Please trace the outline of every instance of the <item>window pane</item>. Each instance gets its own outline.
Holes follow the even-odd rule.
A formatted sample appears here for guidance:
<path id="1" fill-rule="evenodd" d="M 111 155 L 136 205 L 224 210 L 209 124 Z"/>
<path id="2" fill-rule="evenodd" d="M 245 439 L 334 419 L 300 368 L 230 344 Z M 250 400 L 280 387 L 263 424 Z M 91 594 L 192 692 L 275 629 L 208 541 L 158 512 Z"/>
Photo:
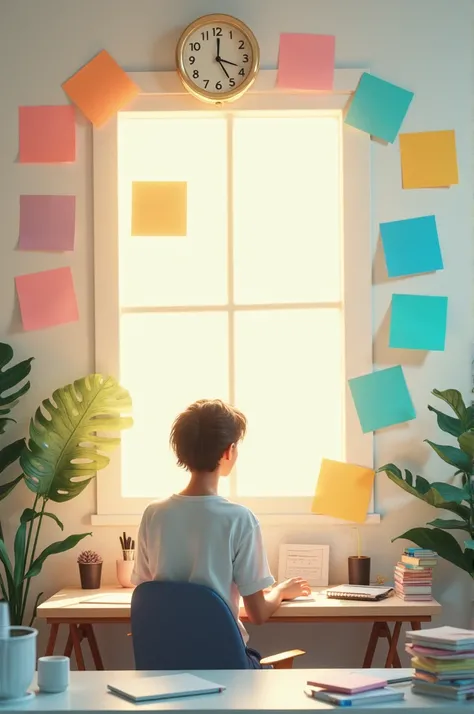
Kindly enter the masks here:
<path id="1" fill-rule="evenodd" d="M 236 371 L 236 404 L 248 417 L 248 432 L 241 446 L 237 470 L 238 496 L 313 496 L 322 457 L 337 459 L 343 458 L 342 422 L 344 385 L 342 360 L 341 313 L 338 309 L 296 310 L 246 312 L 237 312 L 235 321 Z"/>
<path id="2" fill-rule="evenodd" d="M 138 119 L 126 118 L 119 120 L 118 151 L 120 269 L 120 303 L 122 307 L 134 306 L 205 305 L 224 304 L 227 300 L 227 157 L 226 123 L 224 119 Z M 172 181 L 187 182 L 187 235 L 183 237 L 131 237 L 131 186 L 133 181 Z"/>
<path id="3" fill-rule="evenodd" d="M 134 427 L 122 435 L 122 495 L 126 497 L 143 497 L 158 498 L 180 490 L 186 482 L 186 473 L 176 466 L 174 457 L 168 445 L 168 437 L 172 423 L 177 414 L 198 398 L 217 398 L 228 399 L 228 319 L 226 313 L 127 314 L 121 318 L 121 382 L 130 390 L 133 401 Z"/>
<path id="4" fill-rule="evenodd" d="M 341 219 L 340 128 L 338 119 L 326 117 L 300 117 L 296 118 L 243 118 L 235 120 L 233 149 L 234 215 L 234 261 L 235 303 L 240 304 L 334 301 L 340 301 L 341 261 Z"/>

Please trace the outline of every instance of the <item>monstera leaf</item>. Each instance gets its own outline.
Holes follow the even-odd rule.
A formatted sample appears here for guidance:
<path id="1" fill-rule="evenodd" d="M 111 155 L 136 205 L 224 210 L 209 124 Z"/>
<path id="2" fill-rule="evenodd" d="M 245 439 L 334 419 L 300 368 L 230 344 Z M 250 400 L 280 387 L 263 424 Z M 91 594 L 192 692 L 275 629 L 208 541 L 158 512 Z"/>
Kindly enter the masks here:
<path id="1" fill-rule="evenodd" d="M 120 443 L 120 439 L 112 437 L 111 433 L 130 427 L 133 422 L 131 417 L 122 415 L 131 411 L 131 399 L 129 394 L 115 379 L 97 374 L 92 374 L 58 390 L 38 408 L 30 424 L 28 445 L 19 458 L 27 486 L 42 498 L 58 502 L 68 501 L 81 493 L 95 475 L 110 462 L 105 452 L 109 451 Z"/>
<path id="2" fill-rule="evenodd" d="M 387 464 L 378 469 L 378 472 L 384 472 L 394 483 L 407 492 L 432 506 L 453 512 L 457 515 L 465 522 L 469 523 L 470 519 L 470 507 L 462 503 L 469 500 L 469 494 L 465 489 L 446 483 L 441 482 L 437 483 L 431 483 L 422 477 L 413 475 L 409 470 L 405 470 L 405 479 L 400 469 L 393 464 Z"/>
<path id="3" fill-rule="evenodd" d="M 13 350 L 10 345 L 4 343 L 0 343 L 0 434 L 4 433 L 7 423 L 14 420 L 8 416 L 13 408 L 18 402 L 19 398 L 25 394 L 29 389 L 30 385 L 29 381 L 18 387 L 30 373 L 32 358 L 23 361 L 15 365 L 8 367 L 7 366 L 12 360 L 14 355 Z"/>

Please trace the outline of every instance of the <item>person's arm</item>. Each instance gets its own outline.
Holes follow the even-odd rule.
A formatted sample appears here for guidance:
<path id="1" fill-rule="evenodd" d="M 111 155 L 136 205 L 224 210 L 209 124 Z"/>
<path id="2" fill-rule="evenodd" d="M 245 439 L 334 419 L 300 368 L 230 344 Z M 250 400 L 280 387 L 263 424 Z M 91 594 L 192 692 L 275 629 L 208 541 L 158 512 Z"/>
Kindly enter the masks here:
<path id="1" fill-rule="evenodd" d="M 269 591 L 265 591 L 261 590 L 251 595 L 243 596 L 244 605 L 246 613 L 251 623 L 257 625 L 264 624 L 274 613 L 280 606 L 283 601 L 309 595 L 311 591 L 307 582 L 301 578 L 293 578 L 277 585 Z"/>
<path id="2" fill-rule="evenodd" d="M 242 539 L 237 550 L 233 564 L 234 581 L 244 601 L 245 610 L 252 624 L 262 624 L 268 620 L 281 604 L 283 600 L 291 599 L 310 592 L 308 584 L 303 580 L 299 578 L 292 579 L 274 587 L 268 592 L 263 592 L 274 584 L 274 579 L 269 568 L 260 527 L 257 521 Z"/>
<path id="3" fill-rule="evenodd" d="M 146 535 L 147 527 L 146 510 L 141 521 L 137 537 L 134 568 L 131 578 L 132 584 L 136 585 L 149 581 L 153 579 L 151 573 L 149 565 L 147 545 L 147 539 Z"/>

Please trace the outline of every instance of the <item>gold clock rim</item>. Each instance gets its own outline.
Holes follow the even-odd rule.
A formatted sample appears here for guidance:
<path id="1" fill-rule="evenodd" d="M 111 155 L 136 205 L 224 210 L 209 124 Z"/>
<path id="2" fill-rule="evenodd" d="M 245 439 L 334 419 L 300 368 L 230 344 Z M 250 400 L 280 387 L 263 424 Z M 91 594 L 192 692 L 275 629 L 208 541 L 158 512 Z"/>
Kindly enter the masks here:
<path id="1" fill-rule="evenodd" d="M 178 75 L 186 90 L 196 98 L 215 104 L 238 99 L 252 86 L 258 73 L 260 60 L 260 54 L 258 42 L 252 30 L 242 21 L 228 14 L 217 13 L 201 16 L 188 25 L 181 34 L 176 47 L 176 63 Z M 190 35 L 204 25 L 219 22 L 233 26 L 245 35 L 252 49 L 252 61 L 249 73 L 241 85 L 234 90 L 217 94 L 204 89 L 197 88 L 189 79 L 184 66 L 183 55 L 183 49 Z"/>

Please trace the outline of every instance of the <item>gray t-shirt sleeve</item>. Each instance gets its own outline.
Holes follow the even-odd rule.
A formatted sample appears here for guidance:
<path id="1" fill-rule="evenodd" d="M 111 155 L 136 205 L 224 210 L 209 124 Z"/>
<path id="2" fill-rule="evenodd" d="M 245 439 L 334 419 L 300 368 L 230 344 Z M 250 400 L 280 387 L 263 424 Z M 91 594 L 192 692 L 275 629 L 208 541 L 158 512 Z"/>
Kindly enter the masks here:
<path id="1" fill-rule="evenodd" d="M 145 511 L 141 521 L 137 537 L 134 569 L 131 578 L 131 583 L 137 586 L 144 582 L 152 580 L 153 578 L 150 570 L 147 545 L 147 511 Z"/>
<path id="2" fill-rule="evenodd" d="M 263 541 L 260 525 L 258 523 L 253 526 L 251 531 L 246 533 L 240 541 L 237 548 L 233 563 L 233 578 L 241 596 L 244 597 L 251 595 L 273 585 L 275 581 L 271 573 L 268 563 Z"/>

